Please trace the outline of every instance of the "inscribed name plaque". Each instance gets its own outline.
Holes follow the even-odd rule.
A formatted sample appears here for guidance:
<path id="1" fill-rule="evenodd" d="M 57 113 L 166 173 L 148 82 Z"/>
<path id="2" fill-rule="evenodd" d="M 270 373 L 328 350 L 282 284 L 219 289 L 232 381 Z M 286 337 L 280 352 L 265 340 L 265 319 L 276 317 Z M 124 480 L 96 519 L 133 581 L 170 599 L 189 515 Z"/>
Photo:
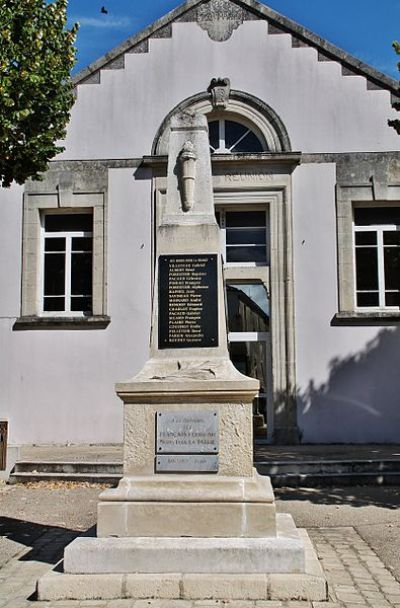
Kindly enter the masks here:
<path id="1" fill-rule="evenodd" d="M 156 472 L 181 473 L 197 473 L 201 472 L 208 473 L 218 472 L 219 459 L 218 455 L 161 455 L 156 458 Z"/>
<path id="2" fill-rule="evenodd" d="M 217 454 L 219 450 L 219 426 L 218 421 L 219 419 L 217 411 L 195 411 L 181 411 L 157 412 L 157 444 L 156 448 L 157 454 Z"/>
<path id="3" fill-rule="evenodd" d="M 156 472 L 183 473 L 205 473 L 218 472 L 219 462 L 218 452 L 219 448 L 219 417 L 216 411 L 193 410 L 195 411 L 179 411 L 157 412 L 156 463 Z"/>
<path id="4" fill-rule="evenodd" d="M 165 255 L 159 257 L 159 348 L 218 347 L 218 308 L 217 255 L 190 254 L 191 255 Z"/>

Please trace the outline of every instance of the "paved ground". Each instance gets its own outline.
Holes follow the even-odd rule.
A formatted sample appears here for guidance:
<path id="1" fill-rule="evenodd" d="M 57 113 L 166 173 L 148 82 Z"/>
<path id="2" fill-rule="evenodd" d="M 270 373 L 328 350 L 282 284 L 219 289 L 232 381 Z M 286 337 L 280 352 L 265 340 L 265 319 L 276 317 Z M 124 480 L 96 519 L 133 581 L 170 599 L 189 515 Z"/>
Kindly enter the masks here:
<path id="1" fill-rule="evenodd" d="M 127 600 L 111 601 L 40 603 L 40 608 L 51 606 L 78 608 L 90 607 L 123 608 L 204 608 L 213 606 L 223 608 L 339 608 L 400 608 L 400 515 L 400 488 L 295 489 L 280 489 L 276 492 L 278 510 L 292 513 L 298 526 L 307 528 L 327 574 L 331 590 L 330 603 L 306 602 L 206 602 Z M 95 524 L 96 505 L 99 488 L 88 484 L 41 484 L 29 486 L 0 486 L 0 533 L 3 537 L 0 545 L 0 608 L 35 608 L 34 595 L 35 581 L 58 561 L 66 545 L 77 535 Z"/>
<path id="2" fill-rule="evenodd" d="M 290 512 L 293 516 L 297 526 L 307 528 L 310 532 L 314 529 L 324 529 L 350 527 L 355 530 L 364 541 L 370 546 L 400 583 L 400 487 L 365 487 L 321 488 L 316 489 L 306 488 L 288 488 L 276 489 L 275 493 L 279 510 L 283 512 Z"/>

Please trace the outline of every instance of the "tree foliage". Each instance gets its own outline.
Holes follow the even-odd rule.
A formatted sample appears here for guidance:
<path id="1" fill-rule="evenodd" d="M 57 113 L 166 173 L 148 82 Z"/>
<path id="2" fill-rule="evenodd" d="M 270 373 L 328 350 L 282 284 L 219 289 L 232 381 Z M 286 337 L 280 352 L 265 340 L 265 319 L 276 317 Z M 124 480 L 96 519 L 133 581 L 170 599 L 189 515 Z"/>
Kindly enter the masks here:
<path id="1" fill-rule="evenodd" d="M 399 118 L 394 120 L 389 120 L 388 122 L 389 126 L 393 127 L 400 136 L 400 122 Z M 393 47 L 397 55 L 400 55 L 400 43 L 398 42 L 393 42 Z M 400 103 L 394 103 L 393 106 L 398 112 L 400 109 Z M 398 62 L 397 67 L 400 72 L 400 62 Z"/>
<path id="2" fill-rule="evenodd" d="M 66 29 L 66 12 L 68 0 L 57 0 L 49 4 L 44 0 L 0 0 L 0 184 L 7 188 L 14 180 L 21 185 L 27 178 L 40 179 L 39 173 L 45 171 L 49 160 L 64 149 L 55 142 L 65 137 L 65 128 L 69 118 L 69 113 L 74 101 L 70 73 L 75 61 L 75 43 L 77 24 L 70 30 Z"/>

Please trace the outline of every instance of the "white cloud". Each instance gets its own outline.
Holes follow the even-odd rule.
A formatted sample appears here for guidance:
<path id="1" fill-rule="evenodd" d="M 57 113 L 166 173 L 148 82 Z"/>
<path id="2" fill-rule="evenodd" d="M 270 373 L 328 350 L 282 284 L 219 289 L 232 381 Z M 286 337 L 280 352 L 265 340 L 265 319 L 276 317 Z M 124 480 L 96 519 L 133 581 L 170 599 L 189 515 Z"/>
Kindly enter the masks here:
<path id="1" fill-rule="evenodd" d="M 78 22 L 81 27 L 106 28 L 123 28 L 131 26 L 131 19 L 128 17 L 112 17 L 105 15 L 100 18 L 90 17 L 84 17 L 74 16 L 69 20 L 74 23 Z"/>

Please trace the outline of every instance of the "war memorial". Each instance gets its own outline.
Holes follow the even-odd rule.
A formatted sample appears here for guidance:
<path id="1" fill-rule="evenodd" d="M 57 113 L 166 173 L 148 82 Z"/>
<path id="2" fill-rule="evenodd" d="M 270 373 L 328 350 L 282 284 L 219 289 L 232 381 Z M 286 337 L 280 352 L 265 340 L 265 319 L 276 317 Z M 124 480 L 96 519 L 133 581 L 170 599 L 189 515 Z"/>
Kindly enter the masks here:
<path id="1" fill-rule="evenodd" d="M 297 530 L 290 515 L 276 514 L 272 487 L 269 478 L 258 475 L 253 466 L 252 402 L 259 388 L 257 380 L 245 376 L 236 370 L 228 356 L 221 255 L 219 251 L 219 230 L 214 215 L 207 120 L 200 114 L 181 113 L 172 119 L 169 146 L 166 202 L 158 228 L 156 275 L 152 316 L 151 355 L 144 367 L 133 379 L 117 384 L 116 389 L 124 404 L 124 476 L 117 488 L 102 492 L 98 508 L 97 538 L 79 537 L 65 549 L 63 574 L 51 572 L 38 581 L 38 599 L 154 598 L 195 599 L 327 599 L 327 584 L 306 532 Z"/>
<path id="2" fill-rule="evenodd" d="M 261 445 L 397 444 L 400 425 L 398 360 L 400 355 L 400 159 L 398 135 L 388 124 L 400 102 L 397 82 L 256 0 L 189 0 L 88 66 L 74 77 L 76 97 L 61 154 L 50 164 L 42 179 L 0 192 L 0 276 L 3 289 L 0 304 L 0 402 L 11 451 L 34 446 L 124 446 L 124 475 L 118 486 L 102 493 L 98 507 L 97 537 L 80 537 L 66 548 L 63 563 L 38 581 L 38 596 L 41 600 L 111 598 L 326 600 L 326 582 L 307 535 L 287 516 L 277 514 L 270 480 L 253 468 L 253 438 Z"/>

